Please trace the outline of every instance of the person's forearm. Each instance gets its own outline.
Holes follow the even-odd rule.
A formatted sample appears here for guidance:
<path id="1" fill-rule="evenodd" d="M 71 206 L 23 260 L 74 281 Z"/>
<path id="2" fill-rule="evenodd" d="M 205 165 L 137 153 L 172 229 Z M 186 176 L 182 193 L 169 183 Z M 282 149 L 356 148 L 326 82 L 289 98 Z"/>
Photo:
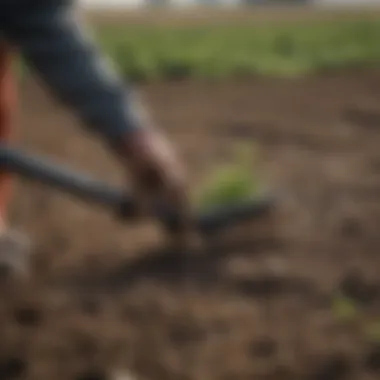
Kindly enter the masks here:
<path id="1" fill-rule="evenodd" d="M 33 1 L 24 12 L 12 15 L 3 27 L 5 35 L 19 50 L 29 66 L 35 71 L 56 97 L 71 107 L 74 112 L 83 120 L 85 124 L 108 139 L 114 140 L 141 126 L 142 122 L 138 107 L 134 107 L 131 92 L 125 89 L 123 83 L 106 60 L 72 17 L 70 6 L 65 1 L 61 1 L 61 6 L 53 5 L 54 1 L 43 5 Z"/>

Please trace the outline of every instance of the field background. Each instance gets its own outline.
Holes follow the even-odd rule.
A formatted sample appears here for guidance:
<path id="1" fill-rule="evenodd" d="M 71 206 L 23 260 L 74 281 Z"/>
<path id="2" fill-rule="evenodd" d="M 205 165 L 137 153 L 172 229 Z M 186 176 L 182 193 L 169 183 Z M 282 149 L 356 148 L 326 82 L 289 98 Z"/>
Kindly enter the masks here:
<path id="1" fill-rule="evenodd" d="M 233 11 L 191 11 L 131 12 L 121 16 L 116 13 L 95 14 L 90 18 L 98 25 L 97 36 L 102 44 L 118 64 L 121 71 L 127 78 L 140 82 L 166 80 L 177 80 L 186 78 L 216 80 L 231 78 L 239 79 L 255 76 L 274 76 L 287 77 L 330 72 L 354 67 L 368 68 L 376 66 L 380 56 L 378 41 L 380 37 L 380 24 L 377 11 L 314 10 L 304 7 L 282 8 L 255 10 L 250 9 Z M 122 23 L 119 17 L 125 17 Z"/>
<path id="2" fill-rule="evenodd" d="M 161 76 L 138 83 L 143 97 L 163 129 L 177 145 L 188 163 L 194 189 L 218 165 L 229 160 L 237 143 L 248 142 L 255 146 L 258 162 L 252 163 L 252 171 L 259 168 L 263 182 L 287 195 L 274 216 L 224 237 L 200 257 L 191 258 L 184 264 L 178 257 L 157 250 L 163 239 L 154 226 L 121 226 L 102 210 L 87 207 L 36 185 L 20 182 L 12 214 L 16 225 L 25 230 L 35 241 L 32 280 L 0 287 L 4 302 L 0 306 L 0 379 L 75 380 L 106 379 L 106 373 L 127 369 L 138 379 L 177 380 L 296 380 L 378 379 L 380 370 L 380 326 L 378 320 L 380 293 L 380 70 L 376 67 L 380 49 L 375 43 L 380 24 L 379 11 L 353 12 L 312 11 L 308 9 L 269 9 L 230 13 L 219 12 L 90 14 L 90 20 L 96 27 L 104 47 L 121 59 L 118 65 L 130 72 L 130 62 L 122 57 L 135 51 L 149 52 L 153 30 L 167 44 L 171 35 L 174 46 L 180 46 L 184 26 L 193 28 L 196 37 L 190 49 L 196 49 L 202 40 L 197 28 L 210 28 L 210 23 L 231 31 L 232 23 L 246 29 L 249 38 L 255 38 L 253 54 L 264 70 L 258 47 L 262 43 L 264 53 L 273 51 L 277 38 L 287 34 L 287 48 L 268 60 L 273 70 L 264 76 L 247 72 L 238 78 L 225 71 L 220 78 L 194 78 L 192 74 L 179 78 Z M 46 95 L 46 91 L 33 77 L 27 76 L 21 82 L 20 144 L 23 148 L 48 155 L 116 183 L 123 183 L 120 169 L 98 142 L 79 128 L 78 122 Z M 332 55 L 336 64 L 331 72 L 284 71 L 281 57 L 286 56 L 290 68 L 299 61 L 303 47 L 314 46 L 315 55 L 324 57 L 345 45 L 344 54 Z M 157 62 L 157 55 L 134 65 L 143 73 Z M 328 33 L 344 32 L 339 44 Z M 249 37 L 248 22 L 256 36 Z M 180 54 L 186 52 L 186 45 L 181 46 Z M 170 57 L 174 50 L 165 50 Z M 267 36 L 267 46 L 261 36 Z"/>

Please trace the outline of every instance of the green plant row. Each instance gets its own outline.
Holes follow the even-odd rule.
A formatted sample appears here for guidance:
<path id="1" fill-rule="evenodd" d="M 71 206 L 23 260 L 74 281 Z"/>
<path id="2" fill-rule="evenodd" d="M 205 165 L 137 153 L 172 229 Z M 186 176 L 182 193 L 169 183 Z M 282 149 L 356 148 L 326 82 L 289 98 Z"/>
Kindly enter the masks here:
<path id="1" fill-rule="evenodd" d="M 377 65 L 380 61 L 380 19 L 338 20 L 315 20 L 302 22 L 277 24 L 257 24 L 253 22 L 240 25 L 214 25 L 170 26 L 122 25 L 104 26 L 96 28 L 96 36 L 117 64 L 123 75 L 134 81 L 143 81 L 192 78 L 224 79 L 234 77 L 246 77 L 255 75 L 278 76 L 295 76 L 348 67 L 367 67 Z"/>

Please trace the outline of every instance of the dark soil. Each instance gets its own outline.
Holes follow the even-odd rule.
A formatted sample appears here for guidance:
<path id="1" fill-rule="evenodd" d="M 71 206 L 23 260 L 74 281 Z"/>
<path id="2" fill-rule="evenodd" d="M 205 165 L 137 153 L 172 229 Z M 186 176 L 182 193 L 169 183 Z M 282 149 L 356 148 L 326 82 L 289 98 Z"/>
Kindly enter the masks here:
<path id="1" fill-rule="evenodd" d="M 366 71 L 295 80 L 262 79 L 216 84 L 186 82 L 145 86 L 142 91 L 156 118 L 180 149 L 188 164 L 194 189 L 216 165 L 228 160 L 237 142 L 250 142 L 257 149 L 261 174 L 268 186 L 281 190 L 284 196 L 275 215 L 219 238 L 201 254 L 185 258 L 165 251 L 162 235 L 155 225 L 122 225 L 105 210 L 79 202 L 35 184 L 19 182 L 13 213 L 15 225 L 26 231 L 34 240 L 33 273 L 30 281 L 2 286 L 0 362 L 1 379 L 65 380 L 104 379 L 109 371 L 125 367 L 142 378 L 160 380 L 198 380 L 305 379 L 310 380 L 377 379 L 380 371 L 380 344 L 369 330 L 375 325 L 380 303 L 380 235 L 378 231 L 380 223 L 380 71 Z M 29 81 L 22 84 L 21 147 L 43 154 L 117 184 L 123 183 L 122 172 L 101 144 L 82 129 L 62 109 L 51 103 L 36 84 Z M 348 320 L 341 319 L 332 305 L 340 293 L 357 301 L 358 317 Z"/>

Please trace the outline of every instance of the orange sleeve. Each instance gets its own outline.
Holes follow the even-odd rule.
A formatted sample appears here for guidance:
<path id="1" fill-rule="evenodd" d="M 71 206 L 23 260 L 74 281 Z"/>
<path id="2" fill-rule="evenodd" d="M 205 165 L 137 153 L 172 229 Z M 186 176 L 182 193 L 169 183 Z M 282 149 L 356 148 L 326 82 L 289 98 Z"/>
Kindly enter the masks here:
<path id="1" fill-rule="evenodd" d="M 12 127 L 15 109 L 16 97 L 16 90 L 13 76 L 12 65 L 12 53 L 8 47 L 0 44 L 0 143 L 7 141 L 11 134 Z"/>
<path id="2" fill-rule="evenodd" d="M 9 143 L 13 135 L 15 113 L 17 104 L 16 84 L 12 68 L 12 61 L 13 55 L 11 49 L 6 45 L 0 43 L 0 144 Z M 0 171 L 0 218 L 6 219 L 6 213 L 12 194 L 12 177 L 9 173 L 5 173 Z"/>

